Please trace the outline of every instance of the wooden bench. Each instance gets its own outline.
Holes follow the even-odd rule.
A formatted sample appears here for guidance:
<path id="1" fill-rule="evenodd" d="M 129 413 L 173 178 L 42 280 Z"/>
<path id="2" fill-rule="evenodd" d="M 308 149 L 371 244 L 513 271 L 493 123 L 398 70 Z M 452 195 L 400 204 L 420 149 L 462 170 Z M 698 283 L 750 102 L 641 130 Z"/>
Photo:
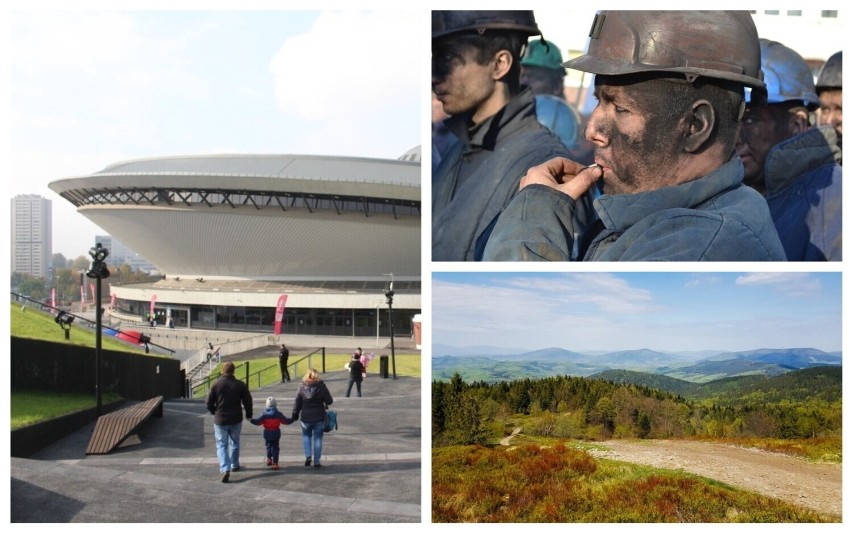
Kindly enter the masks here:
<path id="1" fill-rule="evenodd" d="M 97 421 L 86 451 L 86 455 L 97 454 L 108 454 L 119 446 L 127 437 L 136 432 L 140 425 L 149 419 L 153 415 L 163 417 L 163 396 L 158 396 L 148 400 L 136 403 L 113 412 L 100 416 Z"/>

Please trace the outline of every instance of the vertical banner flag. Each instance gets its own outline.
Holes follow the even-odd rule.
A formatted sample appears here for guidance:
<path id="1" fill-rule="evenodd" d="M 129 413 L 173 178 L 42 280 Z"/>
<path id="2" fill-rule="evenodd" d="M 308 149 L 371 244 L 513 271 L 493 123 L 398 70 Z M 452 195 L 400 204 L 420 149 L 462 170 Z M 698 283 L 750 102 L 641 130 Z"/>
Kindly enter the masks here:
<path id="1" fill-rule="evenodd" d="M 90 282 L 89 285 L 90 291 L 91 296 L 92 294 L 92 300 L 94 303 L 96 300 L 95 284 Z M 98 304 L 101 302 L 96 302 Z"/>
<path id="2" fill-rule="evenodd" d="M 157 298 L 156 294 L 154 294 L 151 299 L 150 306 L 150 316 L 153 317 L 155 313 L 155 303 Z"/>
<path id="3" fill-rule="evenodd" d="M 86 301 L 85 290 L 85 285 L 81 283 L 80 287 L 81 301 L 84 305 Z"/>
<path id="4" fill-rule="evenodd" d="M 116 298 L 116 294 L 112 294 L 111 297 L 111 299 L 110 308 L 114 309 L 115 307 Z"/>
<path id="5" fill-rule="evenodd" d="M 281 334 L 283 318 L 287 299 L 287 295 L 280 295 L 277 303 L 275 317 L 274 334 L 279 335 Z"/>
<path id="6" fill-rule="evenodd" d="M 56 291 L 55 287 L 51 289 L 51 307 L 56 310 Z"/>

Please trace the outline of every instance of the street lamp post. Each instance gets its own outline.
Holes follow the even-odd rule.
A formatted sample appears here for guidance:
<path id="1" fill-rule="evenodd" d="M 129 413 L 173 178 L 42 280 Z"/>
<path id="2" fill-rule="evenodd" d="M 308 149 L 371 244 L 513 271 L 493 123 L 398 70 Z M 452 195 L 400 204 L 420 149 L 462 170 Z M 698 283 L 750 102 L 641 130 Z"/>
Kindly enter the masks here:
<path id="1" fill-rule="evenodd" d="M 89 270 L 86 272 L 86 276 L 96 280 L 95 308 L 96 318 L 96 333 L 95 363 L 96 411 L 100 417 L 102 409 L 102 386 L 101 357 L 102 335 L 101 292 L 102 279 L 109 277 L 110 273 L 108 268 L 104 261 L 109 256 L 109 250 L 105 248 L 98 242 L 95 247 L 90 249 L 89 254 L 92 260 Z"/>
<path id="2" fill-rule="evenodd" d="M 393 373 L 393 379 L 397 379 L 395 367 L 395 357 L 394 338 L 393 319 L 392 312 L 393 294 L 394 296 L 393 287 L 393 283 L 391 282 L 388 287 L 385 293 L 389 310 L 390 331 L 391 349 L 391 354 Z"/>

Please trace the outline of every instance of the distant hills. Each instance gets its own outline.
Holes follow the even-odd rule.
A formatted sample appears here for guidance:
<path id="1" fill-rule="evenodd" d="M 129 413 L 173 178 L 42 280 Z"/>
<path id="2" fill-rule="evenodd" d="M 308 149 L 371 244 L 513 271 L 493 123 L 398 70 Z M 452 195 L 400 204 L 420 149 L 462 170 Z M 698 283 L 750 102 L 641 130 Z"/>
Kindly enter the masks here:
<path id="1" fill-rule="evenodd" d="M 654 375 L 668 386 L 648 385 L 680 394 L 675 388 L 681 387 L 685 391 L 689 390 L 688 385 L 677 385 L 677 381 L 688 383 L 704 383 L 725 378 L 744 376 L 777 376 L 794 370 L 822 366 L 841 366 L 842 358 L 839 352 L 826 352 L 811 348 L 765 349 L 737 352 L 706 351 L 694 352 L 665 352 L 643 349 L 593 354 L 586 354 L 559 348 L 548 348 L 522 353 L 511 353 L 492 347 L 459 348 L 443 345 L 433 346 L 432 369 L 433 379 L 446 380 L 458 372 L 466 382 L 479 381 L 494 382 L 528 378 L 532 379 L 558 375 L 592 376 L 614 370 L 629 371 Z M 666 382 L 663 377 L 674 378 L 676 381 Z"/>

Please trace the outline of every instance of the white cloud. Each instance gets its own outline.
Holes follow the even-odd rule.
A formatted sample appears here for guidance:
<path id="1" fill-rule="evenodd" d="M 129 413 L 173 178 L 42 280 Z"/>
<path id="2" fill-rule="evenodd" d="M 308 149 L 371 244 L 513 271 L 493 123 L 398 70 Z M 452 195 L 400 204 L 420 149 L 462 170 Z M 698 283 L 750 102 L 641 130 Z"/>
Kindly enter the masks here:
<path id="1" fill-rule="evenodd" d="M 819 279 L 815 278 L 806 272 L 772 272 L 768 273 L 749 273 L 737 277 L 735 281 L 735 285 L 770 285 L 779 292 L 794 297 L 804 297 L 820 291 L 822 287 Z"/>
<path id="2" fill-rule="evenodd" d="M 316 21 L 310 32 L 287 40 L 269 65 L 275 79 L 276 99 L 281 110 L 307 119 L 330 120 L 337 122 L 357 122 L 371 116 L 386 114 L 388 109 L 415 102 L 420 92 L 419 67 L 422 55 L 419 40 L 411 37 L 422 24 L 422 20 L 413 13 L 384 11 L 371 13 L 353 12 L 325 12 Z"/>

